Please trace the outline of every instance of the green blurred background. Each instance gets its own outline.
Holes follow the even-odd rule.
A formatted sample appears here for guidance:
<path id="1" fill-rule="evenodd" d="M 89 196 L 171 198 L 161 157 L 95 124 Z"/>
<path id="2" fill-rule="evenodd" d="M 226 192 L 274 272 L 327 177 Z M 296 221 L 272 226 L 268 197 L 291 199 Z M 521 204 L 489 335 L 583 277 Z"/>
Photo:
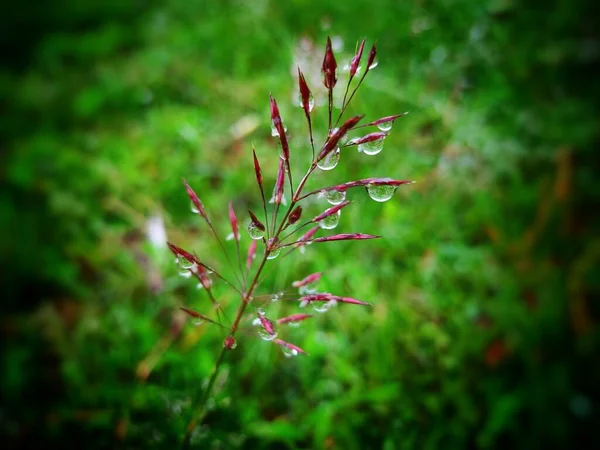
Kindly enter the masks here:
<path id="1" fill-rule="evenodd" d="M 411 114 L 397 121 L 382 153 L 373 158 L 348 149 L 336 170 L 316 174 L 312 188 L 375 175 L 419 181 L 398 190 L 392 202 L 375 203 L 361 190 L 352 192 L 337 232 L 364 232 L 384 235 L 380 241 L 313 245 L 306 253 L 275 262 L 261 293 L 277 292 L 311 272 L 324 271 L 323 289 L 373 302 L 371 310 L 344 304 L 281 336 L 305 348 L 312 356 L 287 359 L 276 346 L 242 333 L 220 377 L 204 423 L 192 436 L 195 448 L 568 448 L 589 437 L 600 422 L 599 390 L 600 253 L 597 168 L 600 40 L 595 2 L 486 0 L 361 1 L 223 1 L 79 2 L 52 0 L 29 3 L 8 3 L 1 7 L 1 196 L 2 367 L 0 435 L 10 448 L 29 448 L 35 444 L 82 448 L 176 448 L 188 418 L 191 398 L 209 375 L 223 338 L 217 328 L 194 326 L 176 309 L 183 305 L 207 312 L 210 303 L 191 281 L 180 277 L 160 235 L 163 224 L 167 238 L 220 267 L 226 265 L 198 216 L 191 214 L 181 180 L 184 176 L 200 195 L 219 229 L 226 233 L 227 202 L 232 200 L 245 225 L 247 207 L 261 209 L 252 171 L 251 145 L 256 146 L 268 186 L 275 180 L 277 143 L 270 137 L 268 95 L 276 96 L 290 133 L 296 167 L 307 162 L 306 130 L 301 110 L 292 106 L 297 94 L 294 73 L 299 63 L 315 92 L 320 82 L 319 65 L 327 35 L 333 36 L 340 66 L 350 59 L 359 39 L 378 42 L 380 62 L 357 96 L 351 113 L 365 112 L 368 120 L 408 110 Z M 215 291 L 232 316 L 237 300 L 232 291 L 217 283 Z M 299 310 L 281 302 L 268 307 L 274 317 Z M 324 202 L 308 205 L 307 214 L 321 212 Z M 322 107 L 316 127 L 323 135 Z"/>

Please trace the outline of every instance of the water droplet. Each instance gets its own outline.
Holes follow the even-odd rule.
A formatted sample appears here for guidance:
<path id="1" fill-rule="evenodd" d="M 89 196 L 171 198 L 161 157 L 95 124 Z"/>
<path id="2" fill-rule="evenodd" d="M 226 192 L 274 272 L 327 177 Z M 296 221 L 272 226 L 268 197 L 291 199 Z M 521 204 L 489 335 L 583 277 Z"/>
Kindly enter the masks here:
<path id="1" fill-rule="evenodd" d="M 392 129 L 393 125 L 393 119 L 392 121 L 384 122 L 377 125 L 378 129 L 383 132 L 388 132 Z"/>
<path id="2" fill-rule="evenodd" d="M 264 230 L 260 230 L 252 221 L 248 226 L 248 232 L 251 238 L 255 240 L 257 240 L 262 239 L 265 233 L 265 231 Z"/>
<path id="3" fill-rule="evenodd" d="M 312 112 L 312 111 L 314 107 L 314 98 L 312 94 L 312 93 L 309 94 L 308 105 L 309 113 Z M 302 96 L 299 93 L 298 99 L 298 103 L 301 108 L 303 108 Z"/>
<path id="4" fill-rule="evenodd" d="M 184 278 L 189 278 L 193 275 L 192 274 L 189 269 L 186 269 L 180 268 L 179 273 L 180 276 Z"/>
<path id="5" fill-rule="evenodd" d="M 195 266 L 195 262 L 189 260 L 181 256 L 179 256 L 176 260 L 176 262 L 182 270 L 183 269 L 190 269 Z"/>
<path id="6" fill-rule="evenodd" d="M 327 302 L 311 302 L 314 311 L 319 313 L 323 313 L 327 311 L 333 307 L 336 306 L 337 302 L 335 300 L 331 300 Z"/>
<path id="7" fill-rule="evenodd" d="M 319 161 L 317 165 L 321 170 L 328 171 L 334 169 L 337 165 L 339 161 L 340 157 L 340 150 L 338 146 L 337 148 L 329 153 L 326 157 Z"/>
<path id="8" fill-rule="evenodd" d="M 392 198 L 395 191 L 397 187 L 392 185 L 373 185 L 369 184 L 371 185 L 367 185 L 367 191 L 371 199 L 378 202 L 384 202 Z"/>
<path id="9" fill-rule="evenodd" d="M 327 191 L 326 196 L 327 201 L 332 205 L 338 205 L 342 203 L 345 199 L 346 197 L 346 192 L 344 191 L 339 191 L 334 189 L 332 190 Z"/>
<path id="10" fill-rule="evenodd" d="M 279 301 L 280 297 L 281 299 L 281 294 L 272 294 L 270 298 L 271 302 L 275 302 Z"/>
<path id="11" fill-rule="evenodd" d="M 281 347 L 284 355 L 289 358 L 289 357 L 293 357 L 298 355 L 298 351 L 295 349 L 291 349 L 283 345 Z"/>
<path id="12" fill-rule="evenodd" d="M 273 123 L 271 121 L 271 135 L 274 137 L 278 137 L 279 135 L 279 133 L 277 129 Z M 287 133 L 287 127 L 284 126 L 284 132 Z"/>
<path id="13" fill-rule="evenodd" d="M 298 291 L 300 295 L 308 295 L 313 294 L 317 292 L 317 282 L 312 282 L 300 287 Z"/>
<path id="14" fill-rule="evenodd" d="M 367 155 L 376 155 L 382 151 L 384 142 L 384 138 L 380 138 L 375 140 L 358 145 L 358 151 L 366 154 Z"/>
<path id="15" fill-rule="evenodd" d="M 339 223 L 341 214 L 341 211 L 337 211 L 337 213 L 335 213 L 329 216 L 318 222 L 318 225 L 323 229 L 327 229 L 327 230 L 336 228 Z"/>
<path id="16" fill-rule="evenodd" d="M 265 329 L 261 327 L 258 331 L 259 336 L 265 341 L 271 341 L 277 338 L 277 332 L 276 332 L 273 334 L 269 334 Z"/>
<path id="17" fill-rule="evenodd" d="M 379 62 L 377 61 L 379 60 L 374 60 L 376 61 L 373 61 L 369 67 L 369 70 L 372 70 L 377 67 Z"/>
<path id="18" fill-rule="evenodd" d="M 202 325 L 204 322 L 204 320 L 200 319 L 196 319 L 192 321 L 192 324 L 197 327 L 198 326 Z"/>
<path id="19" fill-rule="evenodd" d="M 199 214 L 199 210 L 198 210 L 193 202 L 191 202 L 191 206 L 190 208 L 192 213 L 197 214 Z"/>
<path id="20" fill-rule="evenodd" d="M 277 248 L 272 250 L 271 251 L 267 257 L 267 259 L 274 259 L 278 257 L 280 253 L 281 248 Z"/>

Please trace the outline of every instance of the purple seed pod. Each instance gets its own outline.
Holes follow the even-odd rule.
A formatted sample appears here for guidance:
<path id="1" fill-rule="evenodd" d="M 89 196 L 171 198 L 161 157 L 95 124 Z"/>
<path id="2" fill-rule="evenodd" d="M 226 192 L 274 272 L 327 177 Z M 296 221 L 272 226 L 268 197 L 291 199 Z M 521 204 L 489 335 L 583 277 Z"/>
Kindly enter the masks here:
<path id="1" fill-rule="evenodd" d="M 231 226 L 233 237 L 235 240 L 239 242 L 240 238 L 239 228 L 238 223 L 232 204 L 230 201 L 229 206 L 229 218 Z"/>
<path id="2" fill-rule="evenodd" d="M 279 111 L 276 100 L 270 95 L 271 115 L 272 121 L 274 126 L 278 133 L 280 142 L 282 147 L 282 151 L 283 157 L 286 162 L 289 161 L 289 146 L 286 135 L 285 130 Z"/>
<path id="3" fill-rule="evenodd" d="M 359 115 L 351 118 L 345 121 L 340 128 L 335 131 L 328 139 L 325 143 L 317 159 L 317 160 L 321 160 L 337 147 L 339 142 L 347 133 L 351 129 L 365 116 L 363 115 Z"/>
<path id="4" fill-rule="evenodd" d="M 317 272 L 309 275 L 303 279 L 292 283 L 292 287 L 297 288 L 305 286 L 312 283 L 315 283 L 320 280 L 322 274 L 321 272 Z"/>
<path id="5" fill-rule="evenodd" d="M 257 241 L 253 239 L 249 247 L 246 262 L 246 266 L 248 270 L 249 270 L 256 255 Z"/>
<path id="6" fill-rule="evenodd" d="M 367 234 L 361 233 L 352 233 L 350 234 L 338 234 L 330 236 L 317 238 L 313 239 L 312 242 L 325 242 L 345 240 L 363 240 L 381 238 L 381 236 Z"/>
<path id="7" fill-rule="evenodd" d="M 252 224 L 261 231 L 265 231 L 265 227 L 264 225 L 251 210 L 248 210 L 248 212 L 250 216 Z"/>
<path id="8" fill-rule="evenodd" d="M 314 302 L 327 302 L 334 301 L 342 303 L 354 304 L 358 305 L 367 306 L 372 306 L 367 302 L 363 301 L 349 297 L 345 297 L 337 296 L 327 293 L 322 293 L 318 294 L 314 294 L 302 296 L 300 299 L 301 302 L 311 303 Z"/>
<path id="9" fill-rule="evenodd" d="M 374 132 L 361 137 L 353 138 L 344 145 L 347 146 L 358 145 L 378 140 L 383 139 L 388 135 L 384 132 Z"/>
<path id="10" fill-rule="evenodd" d="M 277 324 L 281 325 L 282 324 L 297 323 L 313 317 L 313 315 L 309 314 L 295 314 L 288 316 L 276 320 Z"/>
<path id="11" fill-rule="evenodd" d="M 351 203 L 350 201 L 345 201 L 337 205 L 333 206 L 329 208 L 311 220 L 311 222 L 315 223 L 320 221 L 334 214 L 335 214 L 343 208 Z"/>
<path id="12" fill-rule="evenodd" d="M 308 355 L 309 354 L 299 347 L 295 345 L 279 339 L 276 339 L 272 341 L 274 343 L 281 346 L 286 349 L 290 351 L 290 353 L 285 352 L 287 357 L 287 355 L 291 356 L 294 356 L 298 354 L 304 354 Z"/>
<path id="13" fill-rule="evenodd" d="M 285 170 L 285 166 L 284 162 L 282 158 L 280 158 L 279 161 L 278 173 L 276 181 L 274 188 L 273 195 L 270 202 L 277 204 L 281 204 L 283 199 L 284 192 Z"/>
<path id="14" fill-rule="evenodd" d="M 311 111 L 313 106 L 312 95 L 309 89 L 304 76 L 298 67 L 298 74 L 299 88 L 301 100 L 301 104 L 306 116 L 309 117 Z"/>
<path id="15" fill-rule="evenodd" d="M 337 65 L 334 54 L 332 49 L 332 45 L 330 37 L 328 37 L 326 47 L 325 53 L 322 65 L 322 72 L 324 77 L 323 82 L 327 89 L 332 90 L 337 82 Z"/>
<path id="16" fill-rule="evenodd" d="M 302 207 L 299 205 L 290 213 L 288 221 L 289 224 L 293 224 L 297 222 L 301 218 L 302 212 Z"/>
<path id="17" fill-rule="evenodd" d="M 362 56 L 366 40 L 367 39 L 363 39 L 360 45 L 356 54 L 351 61 L 350 66 L 349 74 L 350 76 L 350 80 L 354 77 L 358 69 Z"/>
<path id="18" fill-rule="evenodd" d="M 202 216 L 206 222 L 210 224 L 210 221 L 206 213 L 202 203 L 197 195 L 189 185 L 186 180 L 182 180 L 186 188 L 187 193 L 193 204 L 195 208 L 196 212 Z"/>
<path id="19" fill-rule="evenodd" d="M 253 146 L 252 152 L 253 150 L 253 155 L 255 174 L 257 182 L 258 185 L 262 193 L 263 189 L 263 181 L 261 168 L 258 160 L 256 154 L 254 147 Z"/>

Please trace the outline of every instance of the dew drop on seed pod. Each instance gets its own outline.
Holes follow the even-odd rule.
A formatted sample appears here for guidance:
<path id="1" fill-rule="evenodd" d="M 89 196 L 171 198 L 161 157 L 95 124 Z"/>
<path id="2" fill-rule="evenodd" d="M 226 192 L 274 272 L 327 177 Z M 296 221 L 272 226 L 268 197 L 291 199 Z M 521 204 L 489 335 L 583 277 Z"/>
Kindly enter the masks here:
<path id="1" fill-rule="evenodd" d="M 270 298 L 271 303 L 272 302 L 276 302 L 280 300 L 281 296 L 280 294 L 272 294 Z"/>
<path id="2" fill-rule="evenodd" d="M 317 292 L 317 284 L 318 283 L 314 282 L 313 283 L 309 283 L 303 286 L 299 287 L 298 291 L 300 295 L 308 295 L 313 294 Z"/>
<path id="3" fill-rule="evenodd" d="M 176 260 L 176 262 L 182 270 L 183 269 L 191 269 L 195 264 L 194 262 L 187 259 L 181 256 L 179 256 Z"/>
<path id="4" fill-rule="evenodd" d="M 311 302 L 314 311 L 319 313 L 323 313 L 327 311 L 337 304 L 336 300 L 331 300 L 327 302 Z"/>
<path id="5" fill-rule="evenodd" d="M 382 151 L 384 142 L 384 137 L 376 140 L 364 143 L 358 145 L 358 151 L 366 154 L 367 155 L 376 155 Z"/>
<path id="6" fill-rule="evenodd" d="M 377 67 L 379 62 L 377 61 L 379 60 L 375 60 L 369 67 L 369 70 L 372 70 Z"/>
<path id="7" fill-rule="evenodd" d="M 279 256 L 281 249 L 279 248 L 275 248 L 277 249 L 272 250 L 267 257 L 269 260 L 277 258 Z"/>
<path id="8" fill-rule="evenodd" d="M 197 214 L 199 214 L 199 211 L 193 202 L 191 202 L 191 206 L 190 208 L 192 213 Z"/>
<path id="9" fill-rule="evenodd" d="M 259 336 L 265 341 L 271 341 L 275 339 L 275 337 L 276 339 L 278 334 L 276 330 L 275 329 L 273 334 L 270 334 L 261 326 L 258 331 Z"/>
<path id="10" fill-rule="evenodd" d="M 340 157 L 340 150 L 338 146 L 336 149 L 332 151 L 320 161 L 319 161 L 317 165 L 321 170 L 328 171 L 334 169 L 337 165 L 339 161 Z"/>
<path id="11" fill-rule="evenodd" d="M 260 230 L 252 221 L 248 226 L 248 231 L 249 235 L 252 239 L 257 240 L 262 239 L 264 236 L 265 232 L 264 230 Z"/>
<path id="12" fill-rule="evenodd" d="M 337 213 L 335 213 L 325 218 L 318 222 L 318 225 L 323 229 L 327 229 L 327 230 L 336 228 L 339 223 L 341 214 L 341 211 L 337 211 Z"/>
<path id="13" fill-rule="evenodd" d="M 198 326 L 202 325 L 204 322 L 204 320 L 200 319 L 196 319 L 192 321 L 192 324 L 197 327 Z"/>
<path id="14" fill-rule="evenodd" d="M 289 358 L 289 357 L 293 357 L 298 355 L 298 351 L 295 349 L 291 349 L 287 347 L 282 345 L 281 348 L 284 355 Z"/>
<path id="15" fill-rule="evenodd" d="M 274 137 L 279 137 L 279 133 L 277 129 L 273 123 L 271 121 L 271 135 Z M 284 132 L 287 133 L 287 127 L 284 126 Z"/>
<path id="16" fill-rule="evenodd" d="M 180 268 L 179 273 L 180 276 L 184 278 L 189 278 L 193 275 L 192 274 L 189 269 L 184 269 Z"/>
<path id="17" fill-rule="evenodd" d="M 314 107 L 314 98 L 312 94 L 312 93 L 309 94 L 308 105 L 309 113 L 312 112 L 312 111 Z M 303 107 L 302 96 L 303 95 L 299 94 L 298 99 L 298 104 L 302 109 Z"/>
<path id="18" fill-rule="evenodd" d="M 392 121 L 384 122 L 377 125 L 378 129 L 383 132 L 388 132 L 392 129 L 393 125 L 393 119 Z"/>
<path id="19" fill-rule="evenodd" d="M 388 185 L 367 185 L 367 191 L 371 199 L 378 202 L 383 202 L 387 201 L 392 198 L 396 189 L 396 186 Z"/>
<path id="20" fill-rule="evenodd" d="M 333 189 L 328 191 L 327 190 L 326 197 L 327 201 L 332 205 L 338 205 L 342 203 L 345 199 L 346 197 L 346 192 L 344 191 L 340 191 Z"/>

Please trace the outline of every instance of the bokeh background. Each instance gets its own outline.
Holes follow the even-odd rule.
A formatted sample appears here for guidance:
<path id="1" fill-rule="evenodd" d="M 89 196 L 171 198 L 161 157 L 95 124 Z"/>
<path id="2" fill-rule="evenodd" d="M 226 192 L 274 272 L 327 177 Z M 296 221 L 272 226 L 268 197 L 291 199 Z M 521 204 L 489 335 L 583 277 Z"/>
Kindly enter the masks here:
<path id="1" fill-rule="evenodd" d="M 361 2 L 156 0 L 147 2 L 49 0 L 31 3 L 3 2 L 0 77 L 2 155 L 0 192 L 2 317 L 0 436 L 13 449 L 37 444 L 84 448 L 176 448 L 189 416 L 190 400 L 209 375 L 223 338 L 218 328 L 193 325 L 177 308 L 184 305 L 208 313 L 208 298 L 190 280 L 179 277 L 164 238 L 195 251 L 219 267 L 227 266 L 198 216 L 192 214 L 180 179 L 186 178 L 201 196 L 218 229 L 225 233 L 229 199 L 246 225 L 245 209 L 261 209 L 252 171 L 251 146 L 256 146 L 268 186 L 275 180 L 277 144 L 270 135 L 268 93 L 276 96 L 289 130 L 296 168 L 307 162 L 306 127 L 296 103 L 296 65 L 300 65 L 314 91 L 319 91 L 319 66 L 327 35 L 332 36 L 340 67 L 351 58 L 358 40 L 377 41 L 380 61 L 356 97 L 351 113 L 365 112 L 370 119 L 410 110 L 410 114 L 397 121 L 381 154 L 371 157 L 347 149 L 337 169 L 317 174 L 311 188 L 377 175 L 419 181 L 401 188 L 390 202 L 376 204 L 361 190 L 353 191 L 337 231 L 383 234 L 382 241 L 313 245 L 305 253 L 274 262 L 260 293 L 280 292 L 310 272 L 323 271 L 322 289 L 371 301 L 372 309 L 342 305 L 281 336 L 308 350 L 310 357 L 284 358 L 280 348 L 244 333 L 221 374 L 206 417 L 191 439 L 196 448 L 568 448 L 583 442 L 600 422 L 599 304 L 600 270 L 598 150 L 599 59 L 598 6 L 581 1 L 442 0 Z M 232 291 L 217 283 L 215 291 L 232 316 L 237 300 Z M 299 310 L 281 301 L 268 307 L 274 316 Z M 320 200 L 307 206 L 307 214 L 320 212 L 327 204 Z"/>

